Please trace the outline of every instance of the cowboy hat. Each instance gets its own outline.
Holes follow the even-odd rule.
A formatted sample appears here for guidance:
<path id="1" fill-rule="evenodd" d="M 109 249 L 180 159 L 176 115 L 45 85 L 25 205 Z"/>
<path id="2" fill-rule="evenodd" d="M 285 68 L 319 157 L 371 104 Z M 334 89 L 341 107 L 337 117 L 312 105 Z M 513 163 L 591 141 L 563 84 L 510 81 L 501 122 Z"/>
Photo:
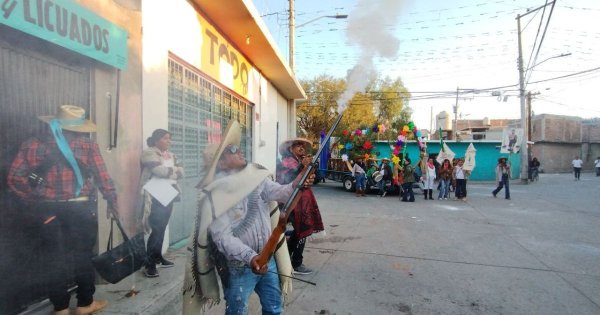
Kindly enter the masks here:
<path id="1" fill-rule="evenodd" d="M 240 146 L 241 138 L 241 125 L 235 120 L 230 120 L 223 134 L 221 143 L 210 144 L 204 149 L 203 153 L 204 163 L 206 174 L 200 183 L 196 186 L 197 188 L 206 186 L 214 180 L 215 175 L 218 162 L 228 145 L 235 145 Z"/>
<path id="2" fill-rule="evenodd" d="M 61 105 L 58 110 L 58 113 L 54 116 L 38 116 L 39 119 L 44 122 L 49 123 L 55 119 L 57 119 L 60 124 L 62 129 L 77 132 L 96 132 L 96 125 L 90 120 L 85 119 L 85 110 L 81 107 L 73 105 Z"/>
<path id="3" fill-rule="evenodd" d="M 390 159 L 386 157 L 385 157 L 381 159 L 383 160 L 381 161 L 388 161 L 389 163 Z"/>
<path id="4" fill-rule="evenodd" d="M 382 180 L 383 176 L 379 171 L 375 171 L 377 172 L 374 172 L 372 176 L 375 182 L 377 183 Z"/>
<path id="5" fill-rule="evenodd" d="M 298 142 L 303 144 L 305 148 L 306 151 L 309 151 L 312 146 L 312 142 L 310 140 L 303 138 L 299 138 L 298 137 L 287 140 L 280 144 L 279 148 L 279 152 L 281 155 L 285 155 L 290 153 L 290 149 L 293 144 Z"/>

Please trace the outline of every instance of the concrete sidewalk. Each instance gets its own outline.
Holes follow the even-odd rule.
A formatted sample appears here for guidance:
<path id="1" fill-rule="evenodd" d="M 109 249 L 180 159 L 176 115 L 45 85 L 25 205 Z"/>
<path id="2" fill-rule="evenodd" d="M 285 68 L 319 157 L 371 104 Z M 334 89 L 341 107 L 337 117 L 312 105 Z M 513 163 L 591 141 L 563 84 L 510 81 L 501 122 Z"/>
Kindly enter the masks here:
<path id="1" fill-rule="evenodd" d="M 328 182 L 314 187 L 327 231 L 326 238 L 308 240 L 304 255 L 306 264 L 316 272 L 303 278 L 315 282 L 317 286 L 295 281 L 293 293 L 286 307 L 286 314 L 555 314 L 600 314 L 600 193 L 600 178 L 586 172 L 577 183 L 570 174 L 541 174 L 539 182 L 527 186 L 511 181 L 511 200 L 504 200 L 502 191 L 495 199 L 491 194 L 495 183 L 468 182 L 468 201 L 454 201 L 424 200 L 421 194 L 414 203 L 403 203 L 395 196 L 380 198 L 373 194 L 361 198 L 344 191 L 340 183 Z M 115 285 L 98 285 L 96 298 L 109 300 L 110 304 L 102 314 L 179 314 L 181 310 L 181 293 L 185 247 L 167 253 L 177 263 L 174 268 L 159 270 L 160 278 L 147 279 L 140 273 Z M 48 304 L 29 310 L 26 314 L 50 314 Z M 253 294 L 250 314 L 260 314 L 259 303 Z M 221 303 L 204 314 L 223 314 L 225 306 Z M 131 298 L 123 296 L 135 285 L 140 294 Z"/>

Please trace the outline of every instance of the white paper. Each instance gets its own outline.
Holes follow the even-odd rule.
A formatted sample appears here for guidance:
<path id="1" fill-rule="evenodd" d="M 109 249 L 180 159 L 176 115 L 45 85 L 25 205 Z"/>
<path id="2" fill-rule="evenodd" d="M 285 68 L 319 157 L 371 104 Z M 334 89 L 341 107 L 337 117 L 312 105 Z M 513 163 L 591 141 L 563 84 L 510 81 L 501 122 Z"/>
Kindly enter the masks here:
<path id="1" fill-rule="evenodd" d="M 174 167 L 174 159 L 164 159 L 162 165 L 162 166 L 169 167 Z"/>
<path id="2" fill-rule="evenodd" d="M 149 194 L 157 200 L 164 206 L 168 206 L 179 193 L 172 185 L 172 180 L 160 178 L 152 177 L 143 187 Z"/>

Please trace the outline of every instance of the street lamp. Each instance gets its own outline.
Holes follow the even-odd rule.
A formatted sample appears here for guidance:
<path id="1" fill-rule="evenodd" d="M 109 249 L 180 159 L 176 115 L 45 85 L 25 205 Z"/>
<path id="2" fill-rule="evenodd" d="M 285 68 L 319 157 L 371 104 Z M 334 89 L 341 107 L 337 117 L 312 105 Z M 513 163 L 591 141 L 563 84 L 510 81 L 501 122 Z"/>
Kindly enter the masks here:
<path id="1" fill-rule="evenodd" d="M 289 0 L 289 64 L 290 68 L 295 76 L 295 28 L 303 26 L 307 24 L 315 21 L 322 18 L 327 18 L 344 19 L 348 18 L 348 15 L 339 15 L 341 14 L 321 16 L 314 19 L 301 24 L 297 26 L 295 24 L 295 19 L 294 0 Z M 295 100 L 290 100 L 289 103 L 291 109 L 290 114 L 291 117 L 296 117 Z M 296 125 L 294 121 L 291 135 L 296 133 L 295 127 Z"/>
<path id="2" fill-rule="evenodd" d="M 525 71 L 531 70 L 535 67 L 536 67 L 541 64 L 549 60 L 557 58 L 564 57 L 572 55 L 572 53 L 568 52 L 570 53 L 562 53 L 562 54 L 550 57 L 532 66 L 526 69 Z"/>
<path id="3" fill-rule="evenodd" d="M 301 24 L 295 26 L 298 28 L 313 22 L 320 19 L 325 18 L 344 19 L 345 19 L 349 16 L 347 15 L 338 14 L 334 15 L 331 15 L 321 16 L 313 19 Z"/>

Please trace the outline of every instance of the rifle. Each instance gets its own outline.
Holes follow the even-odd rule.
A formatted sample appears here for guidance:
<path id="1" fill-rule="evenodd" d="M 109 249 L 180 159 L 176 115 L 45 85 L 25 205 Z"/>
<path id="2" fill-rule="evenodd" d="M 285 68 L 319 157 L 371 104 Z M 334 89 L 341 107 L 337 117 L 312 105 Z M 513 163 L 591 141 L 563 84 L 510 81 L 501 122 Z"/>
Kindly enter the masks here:
<path id="1" fill-rule="evenodd" d="M 281 210 L 282 215 L 280 217 L 277 224 L 262 251 L 260 252 L 256 261 L 261 267 L 266 265 L 276 250 L 281 236 L 285 231 L 288 219 L 300 198 L 301 194 L 298 193 L 302 190 L 306 181 L 309 177 L 318 167 L 317 161 L 325 145 L 326 145 L 335 129 L 341 121 L 342 113 L 340 113 L 328 133 L 317 152 L 313 157 L 311 163 L 305 168 L 299 181 L 289 198 Z"/>

